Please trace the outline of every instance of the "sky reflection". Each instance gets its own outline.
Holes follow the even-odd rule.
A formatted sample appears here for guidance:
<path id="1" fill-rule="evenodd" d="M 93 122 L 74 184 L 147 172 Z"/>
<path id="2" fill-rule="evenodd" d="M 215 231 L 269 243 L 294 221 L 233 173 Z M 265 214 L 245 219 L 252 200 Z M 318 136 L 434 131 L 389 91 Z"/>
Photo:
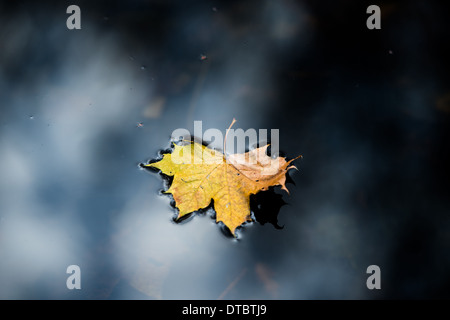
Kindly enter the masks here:
<path id="1" fill-rule="evenodd" d="M 386 37 L 370 36 L 364 28 L 365 8 L 331 5 L 325 8 L 304 1 L 269 1 L 232 2 L 215 8 L 203 0 L 190 5 L 164 1 L 82 4 L 82 30 L 70 32 L 65 26 L 65 4 L 35 4 L 25 0 L 21 6 L 0 4 L 0 164 L 0 299 L 356 299 L 448 297 L 449 233 L 448 198 L 444 197 L 448 175 L 448 109 L 443 101 L 449 90 L 442 78 L 440 59 L 431 59 L 435 51 L 416 50 L 418 40 L 441 44 L 439 9 L 429 3 L 422 18 L 410 19 L 405 13 L 422 5 L 416 4 L 405 11 L 393 6 L 386 21 Z M 194 120 L 203 120 L 203 129 L 216 128 L 225 131 L 234 117 L 238 120 L 234 128 L 280 129 L 280 150 L 290 158 L 305 155 L 291 174 L 290 195 L 282 194 L 287 204 L 281 208 L 278 218 L 281 230 L 254 222 L 238 230 L 238 240 L 226 236 L 211 217 L 212 212 L 196 214 L 182 223 L 174 223 L 170 197 L 159 194 L 165 183 L 158 174 L 142 170 L 137 164 L 157 157 L 160 150 L 168 148 L 172 130 L 182 127 L 193 132 Z M 382 291 L 371 291 L 366 288 L 366 267 L 374 263 L 381 267 L 383 275 Z M 82 290 L 66 289 L 66 268 L 73 263 L 81 266 Z M 433 15 L 438 18 L 431 25 L 431 37 L 423 27 Z"/>

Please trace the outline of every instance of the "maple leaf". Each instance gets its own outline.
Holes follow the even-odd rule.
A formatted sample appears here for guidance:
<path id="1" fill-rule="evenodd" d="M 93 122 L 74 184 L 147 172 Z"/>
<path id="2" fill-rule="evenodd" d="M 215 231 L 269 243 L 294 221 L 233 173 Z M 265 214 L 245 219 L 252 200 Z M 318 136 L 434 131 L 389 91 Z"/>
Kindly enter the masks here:
<path id="1" fill-rule="evenodd" d="M 287 161 L 282 157 L 272 158 L 266 155 L 268 145 L 255 149 L 243 154 L 234 154 L 226 156 L 219 152 L 196 142 L 191 142 L 185 145 L 175 144 L 172 153 L 163 154 L 163 159 L 143 166 L 146 167 L 159 169 L 163 174 L 174 177 L 169 189 L 164 192 L 172 194 L 179 212 L 177 219 L 195 211 L 206 208 L 213 199 L 216 216 L 216 222 L 223 222 L 235 236 L 235 229 L 245 222 L 252 220 L 250 213 L 250 195 L 266 190 L 271 186 L 280 185 L 283 190 L 289 192 L 285 185 L 287 170 L 297 168 L 290 163 L 298 158 Z"/>

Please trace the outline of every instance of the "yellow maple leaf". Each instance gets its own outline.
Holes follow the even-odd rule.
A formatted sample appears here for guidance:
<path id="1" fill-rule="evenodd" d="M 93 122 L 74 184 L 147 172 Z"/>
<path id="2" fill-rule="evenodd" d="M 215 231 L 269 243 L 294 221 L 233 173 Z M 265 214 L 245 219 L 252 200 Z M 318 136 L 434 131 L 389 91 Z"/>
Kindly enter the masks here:
<path id="1" fill-rule="evenodd" d="M 266 155 L 267 145 L 242 154 L 234 154 L 227 156 L 196 142 L 192 142 L 186 145 L 175 144 L 172 153 L 165 154 L 161 160 L 144 166 L 158 169 L 167 176 L 174 176 L 170 188 L 164 192 L 172 194 L 179 212 L 177 219 L 200 209 L 207 208 L 213 199 L 216 216 L 216 222 L 223 222 L 234 236 L 236 228 L 247 221 L 251 221 L 250 208 L 250 195 L 255 194 L 262 190 L 267 190 L 271 186 L 281 185 L 282 189 L 289 192 L 285 185 L 287 171 L 295 166 L 289 164 L 297 158 L 287 161 L 282 157 L 272 158 Z"/>

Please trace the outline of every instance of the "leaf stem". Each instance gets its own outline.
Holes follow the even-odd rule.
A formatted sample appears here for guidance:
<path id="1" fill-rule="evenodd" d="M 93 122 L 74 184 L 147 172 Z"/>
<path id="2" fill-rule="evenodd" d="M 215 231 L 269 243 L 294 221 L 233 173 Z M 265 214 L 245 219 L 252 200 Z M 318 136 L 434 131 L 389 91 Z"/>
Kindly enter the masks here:
<path id="1" fill-rule="evenodd" d="M 223 149 L 225 157 L 227 157 L 226 146 L 226 142 L 228 133 L 231 128 L 236 121 L 234 117 L 232 121 L 232 122 L 226 131 L 226 133 L 224 139 L 224 149 Z"/>

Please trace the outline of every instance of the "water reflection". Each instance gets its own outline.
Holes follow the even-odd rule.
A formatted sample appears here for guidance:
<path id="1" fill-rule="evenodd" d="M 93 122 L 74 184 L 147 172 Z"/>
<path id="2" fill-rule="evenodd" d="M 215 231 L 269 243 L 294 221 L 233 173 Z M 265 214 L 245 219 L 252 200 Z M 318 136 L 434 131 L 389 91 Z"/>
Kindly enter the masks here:
<path id="1" fill-rule="evenodd" d="M 201 1 L 188 7 L 171 6 L 161 1 L 108 5 L 99 2 L 88 9 L 82 7 L 83 20 L 80 32 L 68 32 L 59 12 L 65 12 L 64 5 L 27 4 L 21 7 L 1 5 L 0 14 L 0 90 L 1 96 L 0 153 L 0 299 L 327 299 L 397 297 L 448 296 L 445 284 L 448 262 L 448 202 L 442 195 L 442 182 L 449 174 L 444 169 L 448 157 L 444 150 L 446 127 L 445 109 L 440 102 L 434 110 L 427 101 L 444 97 L 447 93 L 434 91 L 434 74 L 426 68 L 402 75 L 391 59 L 404 52 L 413 52 L 399 69 L 421 66 L 421 50 L 410 50 L 412 37 L 402 37 L 409 32 L 400 28 L 403 42 L 382 56 L 378 47 L 360 45 L 361 34 L 341 21 L 345 8 L 320 8 L 291 1 L 233 2 L 218 8 Z M 141 170 L 137 164 L 156 157 L 160 149 L 168 148 L 171 131 L 183 127 L 193 132 L 193 120 L 203 120 L 203 128 L 225 129 L 235 117 L 240 128 L 280 128 L 280 147 L 288 156 L 305 155 L 291 175 L 297 186 L 289 185 L 290 195 L 275 189 L 278 214 L 260 220 L 284 226 L 280 231 L 269 223 L 251 223 L 240 229 L 238 241 L 224 236 L 208 213 L 198 214 L 181 225 L 171 221 L 174 214 L 169 198 L 158 194 L 164 183 L 157 174 Z M 381 292 L 370 292 L 365 286 L 367 265 L 379 264 L 391 285 Z M 66 267 L 77 263 L 82 270 L 82 290 L 72 292 L 66 288 Z M 344 23 L 349 36 L 337 34 L 329 22 Z M 423 269 L 416 267 L 402 278 L 405 267 L 418 260 Z M 385 79 L 380 68 L 395 80 Z M 404 24 L 421 27 L 420 21 Z M 417 249 L 404 250 L 410 245 Z"/>

